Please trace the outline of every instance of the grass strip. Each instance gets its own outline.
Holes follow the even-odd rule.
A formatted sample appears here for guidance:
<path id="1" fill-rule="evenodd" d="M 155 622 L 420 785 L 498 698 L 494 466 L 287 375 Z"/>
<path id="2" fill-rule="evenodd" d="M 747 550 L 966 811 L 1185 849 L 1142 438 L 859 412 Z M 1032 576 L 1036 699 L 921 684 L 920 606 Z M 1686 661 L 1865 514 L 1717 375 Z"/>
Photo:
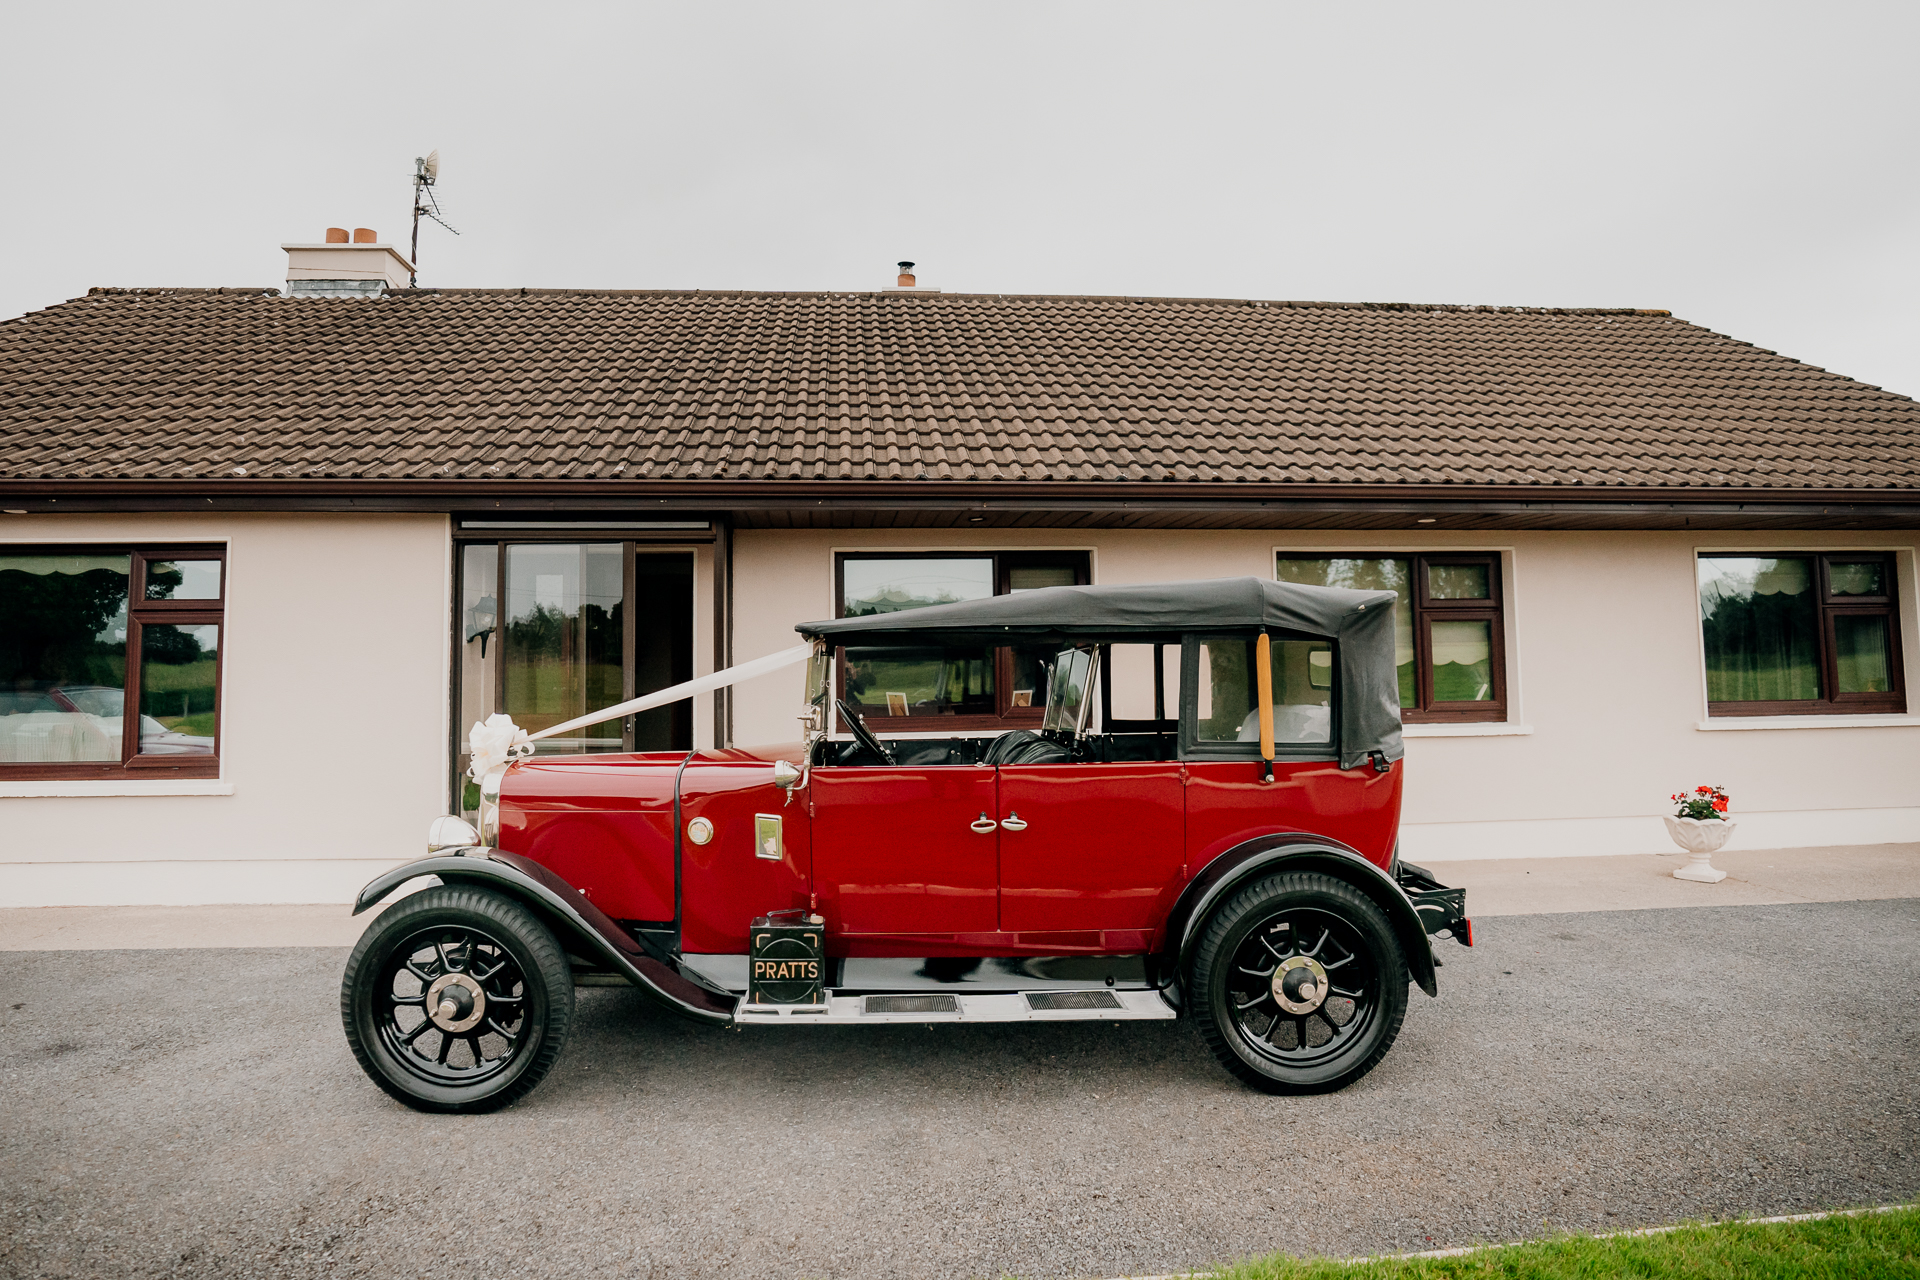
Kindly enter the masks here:
<path id="1" fill-rule="evenodd" d="M 1540 1241 L 1482 1248 L 1449 1256 L 1418 1255 L 1350 1260 L 1270 1255 L 1219 1268 L 1213 1275 L 1223 1280 L 1565 1280 L 1628 1277 L 1645 1280 L 1808 1280 L 1896 1277 L 1920 1280 L 1920 1206 L 1906 1206 L 1888 1211 L 1833 1215 L 1793 1222 L 1737 1222 L 1691 1225 L 1645 1233 L 1562 1236 Z"/>

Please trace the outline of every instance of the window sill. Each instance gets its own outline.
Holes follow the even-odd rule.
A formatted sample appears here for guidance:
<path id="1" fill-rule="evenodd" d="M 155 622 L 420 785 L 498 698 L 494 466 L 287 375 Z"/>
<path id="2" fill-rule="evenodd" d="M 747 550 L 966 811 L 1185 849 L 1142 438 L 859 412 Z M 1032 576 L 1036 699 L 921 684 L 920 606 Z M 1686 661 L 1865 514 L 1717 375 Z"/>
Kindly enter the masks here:
<path id="1" fill-rule="evenodd" d="M 1920 714 L 1864 714 L 1829 714 L 1708 718 L 1697 723 L 1696 728 L 1701 731 L 1891 727 L 1920 727 Z"/>
<path id="2" fill-rule="evenodd" d="M 1402 732 L 1403 738 L 1509 736 L 1531 735 L 1534 731 L 1530 725 L 1512 722 L 1423 722 L 1419 723 L 1403 723 Z"/>
<path id="3" fill-rule="evenodd" d="M 0 798 L 57 797 L 177 796 L 213 796 L 234 794 L 235 784 L 215 778 L 190 779 L 175 778 L 150 780 L 130 779 L 92 780 L 86 779 L 0 780 Z"/>

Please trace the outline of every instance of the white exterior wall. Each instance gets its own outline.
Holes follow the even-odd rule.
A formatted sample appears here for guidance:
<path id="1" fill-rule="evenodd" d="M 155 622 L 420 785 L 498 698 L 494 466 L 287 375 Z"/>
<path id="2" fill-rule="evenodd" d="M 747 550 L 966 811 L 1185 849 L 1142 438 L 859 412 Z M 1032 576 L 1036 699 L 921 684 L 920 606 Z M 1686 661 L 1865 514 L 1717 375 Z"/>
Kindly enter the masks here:
<path id="1" fill-rule="evenodd" d="M 0 544 L 218 542 L 228 545 L 227 603 L 222 633 L 221 775 L 217 780 L 44 782 L 0 781 L 0 907 L 56 905 L 347 902 L 375 874 L 424 852 L 425 826 L 448 807 L 450 532 L 445 516 L 164 515 L 0 516 Z"/>
<path id="2" fill-rule="evenodd" d="M 737 532 L 734 658 L 744 661 L 794 644 L 793 623 L 833 616 L 833 552 L 1089 549 L 1095 583 L 1130 583 L 1245 575 L 1272 577 L 1276 551 L 1498 550 L 1504 554 L 1510 719 L 1505 725 L 1409 725 L 1403 851 L 1412 860 L 1672 852 L 1660 817 L 1673 790 L 1702 783 L 1724 784 L 1732 794 L 1738 843 L 1749 848 L 1920 841 L 1920 715 L 1708 719 L 1693 557 L 1702 550 L 1896 549 L 1908 698 L 1920 697 L 1919 589 L 1911 534 L 1660 532 L 1515 532 L 1463 537 L 1459 533 L 1303 531 L 763 531 Z M 740 687 L 735 699 L 735 740 L 744 744 L 794 740 L 801 676 L 788 671 Z"/>
<path id="3" fill-rule="evenodd" d="M 1659 817 L 1671 790 L 1704 781 L 1729 787 L 1746 848 L 1920 840 L 1920 716 L 1707 720 L 1692 558 L 1697 550 L 1897 549 L 1909 696 L 1920 687 L 1919 590 L 1911 535 L 1660 533 L 1359 534 L 1319 531 L 740 531 L 735 535 L 736 662 L 792 645 L 794 622 L 831 616 L 834 550 L 939 551 L 1047 548 L 1089 551 L 1096 583 L 1271 574 L 1275 551 L 1501 550 L 1507 599 L 1510 723 L 1409 727 L 1404 849 L 1412 860 L 1670 851 Z M 225 542 L 230 562 L 223 649 L 222 777 L 170 782 L 0 782 L 0 906 L 346 901 L 372 875 L 421 854 L 427 820 L 447 811 L 451 531 L 441 515 L 143 515 L 3 518 L 0 544 Z M 734 697 L 736 742 L 793 741 L 801 677 L 796 669 L 741 686 Z M 711 547 L 696 548 L 695 670 L 712 670 Z M 711 742 L 711 697 L 695 701 L 695 742 Z"/>

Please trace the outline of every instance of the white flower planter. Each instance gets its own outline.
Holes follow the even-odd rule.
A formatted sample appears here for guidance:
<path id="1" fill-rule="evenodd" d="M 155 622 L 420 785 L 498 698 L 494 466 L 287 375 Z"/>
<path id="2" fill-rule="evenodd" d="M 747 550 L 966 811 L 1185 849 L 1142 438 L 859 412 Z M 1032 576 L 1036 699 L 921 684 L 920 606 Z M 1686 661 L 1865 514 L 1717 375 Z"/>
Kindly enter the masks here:
<path id="1" fill-rule="evenodd" d="M 1705 820 L 1668 816 L 1664 818 L 1670 835 L 1677 844 L 1691 855 L 1688 863 L 1672 873 L 1675 878 L 1706 883 L 1717 883 L 1728 874 L 1711 866 L 1711 856 L 1727 844 L 1737 824 L 1733 821 L 1724 819 Z"/>

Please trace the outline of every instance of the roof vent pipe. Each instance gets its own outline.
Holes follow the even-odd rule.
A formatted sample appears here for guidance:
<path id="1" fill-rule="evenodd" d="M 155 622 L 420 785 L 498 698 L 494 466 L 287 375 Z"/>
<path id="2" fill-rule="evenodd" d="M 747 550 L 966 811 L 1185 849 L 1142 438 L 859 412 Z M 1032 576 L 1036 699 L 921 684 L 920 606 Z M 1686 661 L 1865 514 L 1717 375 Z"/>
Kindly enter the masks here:
<path id="1" fill-rule="evenodd" d="M 916 279 L 912 272 L 915 263 L 911 261 L 898 261 L 899 274 L 897 281 L 897 288 L 910 289 L 916 287 Z"/>

